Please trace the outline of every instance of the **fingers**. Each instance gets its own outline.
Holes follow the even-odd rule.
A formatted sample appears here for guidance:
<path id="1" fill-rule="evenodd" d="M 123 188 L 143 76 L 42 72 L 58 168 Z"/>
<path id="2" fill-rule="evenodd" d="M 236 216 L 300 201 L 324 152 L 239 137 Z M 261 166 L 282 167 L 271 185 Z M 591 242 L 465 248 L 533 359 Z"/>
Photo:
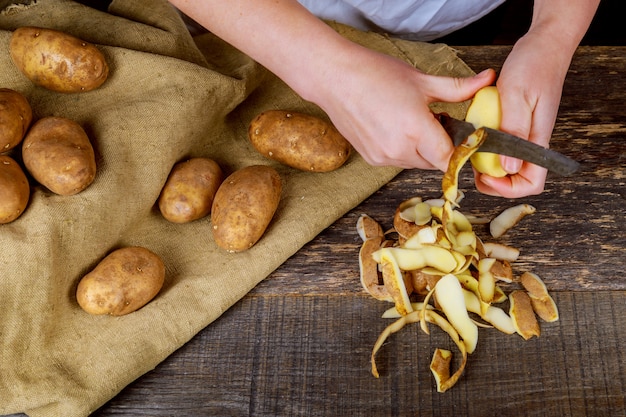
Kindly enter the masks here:
<path id="1" fill-rule="evenodd" d="M 456 78 L 450 77 L 423 75 L 429 78 L 423 82 L 424 88 L 424 92 L 428 97 L 430 102 L 438 101 L 447 102 L 460 102 L 472 98 L 478 90 L 491 84 L 495 81 L 496 73 L 493 69 L 487 69 L 472 77 Z"/>
<path id="2" fill-rule="evenodd" d="M 501 178 L 497 178 L 482 174 L 475 173 L 475 182 L 477 190 L 484 194 L 509 198 L 516 198 L 540 194 L 544 189 L 547 172 L 546 169 L 526 162 L 517 174 L 505 176 Z"/>
<path id="3" fill-rule="evenodd" d="M 487 69 L 472 77 L 458 78 L 424 75 L 425 79 L 422 83 L 427 104 L 435 101 L 448 102 L 460 102 L 472 98 L 478 90 L 493 83 L 496 76 L 495 70 Z M 422 140 L 418 142 L 418 154 L 436 168 L 442 171 L 446 171 L 453 148 L 452 142 L 440 123 L 431 114 L 421 127 L 421 138 L 431 138 L 427 141 Z"/>

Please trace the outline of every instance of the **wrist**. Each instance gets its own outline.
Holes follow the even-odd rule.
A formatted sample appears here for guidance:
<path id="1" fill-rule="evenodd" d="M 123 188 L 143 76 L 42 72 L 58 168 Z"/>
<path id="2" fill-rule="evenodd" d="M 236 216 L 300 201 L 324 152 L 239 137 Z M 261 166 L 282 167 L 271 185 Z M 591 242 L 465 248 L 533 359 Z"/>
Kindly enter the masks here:
<path id="1" fill-rule="evenodd" d="M 536 35 L 540 38 L 553 44 L 559 53 L 572 55 L 582 40 L 589 27 L 598 6 L 600 0 L 535 0 L 534 5 L 532 21 L 528 34 Z"/>

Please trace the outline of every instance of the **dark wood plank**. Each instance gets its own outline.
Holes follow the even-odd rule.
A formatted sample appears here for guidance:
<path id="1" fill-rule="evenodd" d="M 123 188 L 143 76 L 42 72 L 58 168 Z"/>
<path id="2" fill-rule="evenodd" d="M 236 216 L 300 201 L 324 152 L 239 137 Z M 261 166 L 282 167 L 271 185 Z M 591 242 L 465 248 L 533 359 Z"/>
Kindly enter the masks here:
<path id="1" fill-rule="evenodd" d="M 560 292 L 554 295 L 561 311 L 561 321 L 542 325 L 543 335 L 527 342 L 517 335 L 505 335 L 490 329 L 481 329 L 478 349 L 470 358 L 465 374 L 453 389 L 443 394 L 437 393 L 427 365 L 436 346 L 454 349 L 447 337 L 435 328 L 429 337 L 413 325 L 392 336 L 377 357 L 381 376 L 378 380 L 370 374 L 369 354 L 378 334 L 389 321 L 378 317 L 387 304 L 363 297 L 329 296 L 304 297 L 259 295 L 246 297 L 158 368 L 127 388 L 96 415 L 100 416 L 133 415 L 315 416 L 468 415 L 562 416 L 567 415 L 621 415 L 625 412 L 624 395 L 626 391 L 626 355 L 620 347 L 626 339 L 626 331 L 618 320 L 626 314 L 626 292 Z"/>

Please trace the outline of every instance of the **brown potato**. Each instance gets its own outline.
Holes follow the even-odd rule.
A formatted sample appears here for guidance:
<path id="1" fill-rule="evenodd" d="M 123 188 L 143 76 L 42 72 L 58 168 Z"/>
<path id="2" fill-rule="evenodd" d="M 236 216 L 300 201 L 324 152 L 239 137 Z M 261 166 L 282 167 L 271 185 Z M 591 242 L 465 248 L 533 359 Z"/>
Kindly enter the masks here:
<path id="1" fill-rule="evenodd" d="M 94 150 L 85 131 L 79 124 L 69 119 L 61 117 L 47 117 L 37 121 L 31 128 L 22 144 L 22 156 L 25 167 L 36 180 L 56 194 L 68 196 L 81 192 L 93 182 L 96 172 L 96 166 Z"/>
<path id="2" fill-rule="evenodd" d="M 158 200 L 158 206 L 164 218 L 175 223 L 184 223 L 199 219 L 206 216 L 210 213 L 214 197 L 223 179 L 223 174 L 219 165 L 212 159 L 197 157 L 175 164 L 171 171 Z"/>
<path id="3" fill-rule="evenodd" d="M 8 156 L 4 155 L 0 155 L 0 224 L 8 223 L 18 218 L 24 211 L 28 203 L 30 195 L 30 189 L 28 180 L 18 163 Z"/>
<path id="4" fill-rule="evenodd" d="M 91 91 L 99 87 L 106 81 L 109 71 L 108 65 L 102 52 L 94 45 L 60 31 L 34 27 L 20 27 L 13 32 L 9 45 L 11 58 L 19 70 L 23 73 L 35 84 L 54 91 L 65 93 L 71 93 Z"/>
<path id="5" fill-rule="evenodd" d="M 260 114 L 250 123 L 248 132 L 251 143 L 259 152 L 269 158 L 291 167 L 305 171 L 318 172 L 329 172 L 342 166 L 349 158 L 352 148 L 350 144 L 337 130 L 332 124 L 310 115 L 294 112 L 275 110 L 270 110 Z"/>
<path id="6" fill-rule="evenodd" d="M 262 236 L 273 217 L 279 204 L 282 190 L 282 184 L 281 179 L 277 171 L 269 166 L 257 165 L 246 167 L 236 171 L 224 180 L 217 192 L 213 202 L 211 218 L 214 239 L 217 245 L 230 252 L 238 252 L 246 250 L 253 246 Z"/>
<path id="7" fill-rule="evenodd" d="M 20 92 L 5 88 L 0 88 L 0 153 L 8 151 L 17 146 L 23 139 L 29 127 L 32 120 L 32 109 L 27 99 Z"/>
<path id="8" fill-rule="evenodd" d="M 113 251 L 108 255 L 90 272 L 85 275 L 79 282 L 76 293 L 77 302 L 84 311 L 96 315 L 107 314 L 115 316 L 120 316 L 136 311 L 152 300 L 159 292 L 163 285 L 165 277 L 165 267 L 160 257 L 146 248 L 140 247 L 126 247 Z"/>

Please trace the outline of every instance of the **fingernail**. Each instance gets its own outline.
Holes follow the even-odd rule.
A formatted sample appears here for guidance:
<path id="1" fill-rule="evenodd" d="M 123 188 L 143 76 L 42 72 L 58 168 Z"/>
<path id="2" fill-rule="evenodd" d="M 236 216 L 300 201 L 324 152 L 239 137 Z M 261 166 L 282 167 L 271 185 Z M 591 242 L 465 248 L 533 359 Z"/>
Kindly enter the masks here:
<path id="1" fill-rule="evenodd" d="M 484 77 L 488 74 L 490 73 L 491 69 L 489 68 L 487 68 L 476 75 L 476 77 Z"/>
<path id="2" fill-rule="evenodd" d="M 523 161 L 519 159 L 510 157 L 505 157 L 501 162 L 503 168 L 506 172 L 510 174 L 514 174 L 518 172 L 521 169 Z"/>

